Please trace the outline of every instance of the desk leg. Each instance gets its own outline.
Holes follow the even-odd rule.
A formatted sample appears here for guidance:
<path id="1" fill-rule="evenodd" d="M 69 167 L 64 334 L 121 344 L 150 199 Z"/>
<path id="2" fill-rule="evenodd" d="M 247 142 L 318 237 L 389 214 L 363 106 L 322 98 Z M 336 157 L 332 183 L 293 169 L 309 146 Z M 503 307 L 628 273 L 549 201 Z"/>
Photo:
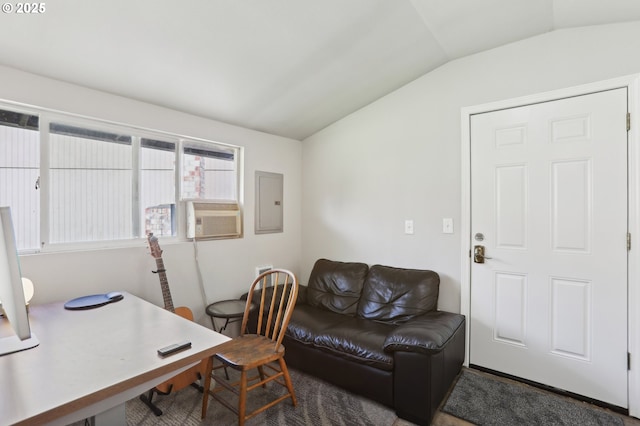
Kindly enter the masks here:
<path id="1" fill-rule="evenodd" d="M 125 403 L 124 403 L 100 413 L 94 416 L 90 419 L 90 426 L 127 426 L 126 416 Z"/>
<path id="2" fill-rule="evenodd" d="M 209 358 L 206 364 L 205 371 L 205 376 L 203 382 L 203 400 L 202 407 L 201 418 L 204 419 L 207 411 L 208 399 L 210 395 L 211 376 L 213 373 L 213 357 L 209 357 Z"/>

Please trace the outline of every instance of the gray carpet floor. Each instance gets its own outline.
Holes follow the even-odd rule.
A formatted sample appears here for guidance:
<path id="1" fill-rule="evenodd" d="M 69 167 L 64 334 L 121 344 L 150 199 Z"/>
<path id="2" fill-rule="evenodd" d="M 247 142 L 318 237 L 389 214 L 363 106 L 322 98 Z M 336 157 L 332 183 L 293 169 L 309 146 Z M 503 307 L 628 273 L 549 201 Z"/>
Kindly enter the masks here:
<path id="1" fill-rule="evenodd" d="M 616 426 L 623 426 L 623 417 L 585 402 L 563 397 L 526 385 L 496 378 L 473 370 L 464 369 L 442 409 L 444 412 L 478 425 L 570 425 L 593 426 L 599 425 Z"/>
<path id="2" fill-rule="evenodd" d="M 286 400 L 248 421 L 248 425 L 282 425 L 305 426 L 309 425 L 328 426 L 393 426 L 397 419 L 393 410 L 369 400 L 360 397 L 298 371 L 289 369 L 298 401 L 298 406 L 293 407 L 290 400 Z M 237 425 L 237 419 L 232 412 L 210 397 L 206 419 L 201 420 L 201 408 L 202 394 L 192 387 L 188 387 L 171 395 L 154 397 L 154 402 L 165 413 L 157 418 L 138 398 L 127 402 L 126 407 L 128 425 L 150 426 L 154 425 Z M 265 390 L 260 388 L 250 392 L 250 402 L 255 405 L 270 399 L 275 395 L 282 395 L 285 389 L 276 384 L 270 383 Z"/>

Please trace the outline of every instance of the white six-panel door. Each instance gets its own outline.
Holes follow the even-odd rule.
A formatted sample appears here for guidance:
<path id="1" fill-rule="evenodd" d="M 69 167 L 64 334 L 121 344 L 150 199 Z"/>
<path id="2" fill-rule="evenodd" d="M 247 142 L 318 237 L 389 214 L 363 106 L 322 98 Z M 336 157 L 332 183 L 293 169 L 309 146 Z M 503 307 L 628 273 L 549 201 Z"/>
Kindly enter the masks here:
<path id="1" fill-rule="evenodd" d="M 627 386 L 627 89 L 622 88 L 565 99 L 473 115 L 471 119 L 471 247 L 482 246 L 485 251 L 484 263 L 471 262 L 470 334 L 469 363 L 555 387 L 622 407 L 628 407 Z"/>

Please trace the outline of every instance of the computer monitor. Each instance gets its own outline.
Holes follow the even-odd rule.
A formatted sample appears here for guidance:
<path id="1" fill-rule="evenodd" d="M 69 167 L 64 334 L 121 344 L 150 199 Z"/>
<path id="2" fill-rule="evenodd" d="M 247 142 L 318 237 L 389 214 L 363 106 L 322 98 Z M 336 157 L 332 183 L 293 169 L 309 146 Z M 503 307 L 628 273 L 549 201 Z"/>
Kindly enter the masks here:
<path id="1" fill-rule="evenodd" d="M 13 330 L 14 334 L 0 338 L 0 356 L 32 348 L 38 346 L 39 342 L 35 336 L 31 333 L 25 297 L 23 287 L 19 259 L 16 246 L 16 242 L 10 207 L 0 207 L 0 299 L 5 316 Z"/>

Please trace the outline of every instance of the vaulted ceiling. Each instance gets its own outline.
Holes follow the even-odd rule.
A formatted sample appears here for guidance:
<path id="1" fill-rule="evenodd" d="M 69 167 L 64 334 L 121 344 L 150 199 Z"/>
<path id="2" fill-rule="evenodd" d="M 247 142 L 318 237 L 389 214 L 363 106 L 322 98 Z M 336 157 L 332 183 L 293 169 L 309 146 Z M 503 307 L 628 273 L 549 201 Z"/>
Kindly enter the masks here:
<path id="1" fill-rule="evenodd" d="M 448 61 L 547 32 L 571 27 L 640 20 L 640 0 L 199 0 L 178 1 L 160 0 L 56 0 L 44 3 L 45 11 L 39 14 L 19 14 L 15 8 L 0 14 L 0 64 L 48 77 L 253 129 L 297 139 L 302 139 Z"/>

